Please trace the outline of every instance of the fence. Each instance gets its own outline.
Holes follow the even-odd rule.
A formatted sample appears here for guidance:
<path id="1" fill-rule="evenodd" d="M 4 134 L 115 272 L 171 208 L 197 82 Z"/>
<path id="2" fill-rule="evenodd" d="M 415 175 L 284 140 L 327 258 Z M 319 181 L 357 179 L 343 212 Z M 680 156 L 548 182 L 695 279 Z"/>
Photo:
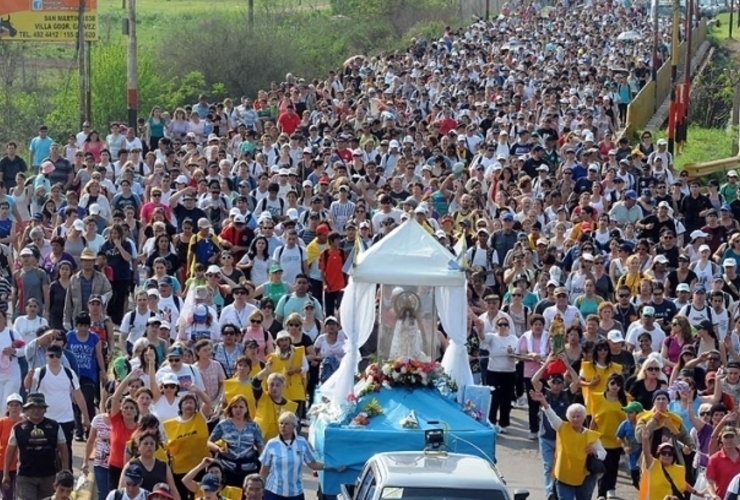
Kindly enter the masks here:
<path id="1" fill-rule="evenodd" d="M 626 124 L 623 136 L 631 137 L 646 126 L 657 110 L 670 95 L 672 86 L 671 75 L 671 63 L 670 59 L 657 71 L 657 81 L 646 84 L 632 101 L 628 107 Z M 702 19 L 692 32 L 692 38 L 691 57 L 693 58 L 706 39 L 707 31 L 707 19 Z M 679 45 L 678 52 L 678 68 L 683 68 L 687 49 L 686 40 Z"/>

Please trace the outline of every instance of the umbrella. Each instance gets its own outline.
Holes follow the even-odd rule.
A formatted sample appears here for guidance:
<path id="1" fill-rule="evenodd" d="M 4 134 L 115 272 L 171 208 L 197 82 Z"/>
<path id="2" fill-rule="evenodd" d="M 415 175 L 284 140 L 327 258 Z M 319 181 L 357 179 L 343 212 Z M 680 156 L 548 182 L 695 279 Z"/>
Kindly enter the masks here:
<path id="1" fill-rule="evenodd" d="M 617 38 L 618 41 L 632 41 L 641 39 L 642 37 L 638 32 L 632 31 L 626 31 L 621 33 L 620 33 Z"/>

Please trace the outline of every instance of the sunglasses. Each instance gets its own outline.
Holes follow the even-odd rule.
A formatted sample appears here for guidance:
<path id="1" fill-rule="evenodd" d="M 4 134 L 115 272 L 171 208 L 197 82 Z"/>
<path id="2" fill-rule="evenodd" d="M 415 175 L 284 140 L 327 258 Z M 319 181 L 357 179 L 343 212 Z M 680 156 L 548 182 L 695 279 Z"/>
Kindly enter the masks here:
<path id="1" fill-rule="evenodd" d="M 240 290 L 238 290 L 233 292 L 234 295 L 245 295 L 246 293 L 247 292 Z"/>
<path id="2" fill-rule="evenodd" d="M 228 330 L 223 332 L 223 335 L 236 335 L 237 333 L 237 332 L 232 330 Z"/>
<path id="3" fill-rule="evenodd" d="M 289 323 L 288 326 L 291 327 L 300 327 L 303 326 L 299 323 Z"/>
<path id="4" fill-rule="evenodd" d="M 660 370 L 659 369 L 658 367 L 650 367 L 646 368 L 646 371 L 652 372 L 656 372 Z"/>
<path id="5" fill-rule="evenodd" d="M 524 296 L 520 293 L 515 293 L 510 295 L 513 297 L 520 297 Z"/>
<path id="6" fill-rule="evenodd" d="M 168 361 L 171 363 L 177 363 L 181 362 L 181 358 L 168 358 Z"/>
<path id="7" fill-rule="evenodd" d="M 507 323 L 498 323 L 497 326 L 500 327 L 504 327 L 508 328 L 509 326 L 509 324 Z"/>
<path id="8" fill-rule="evenodd" d="M 55 353 L 50 353 L 46 356 L 53 359 L 60 358 L 60 355 Z"/>
<path id="9" fill-rule="evenodd" d="M 700 416 L 709 416 L 711 413 L 707 411 L 703 412 L 700 412 Z"/>
<path id="10" fill-rule="evenodd" d="M 672 457 L 676 454 L 672 451 L 661 451 L 660 454 L 660 456 Z"/>
<path id="11" fill-rule="evenodd" d="M 166 389 L 176 389 L 178 386 L 175 384 L 167 384 L 162 386 Z"/>
<path id="12" fill-rule="evenodd" d="M 262 324 L 263 321 L 262 320 L 252 319 L 251 318 L 250 323 L 255 324 Z"/>
<path id="13" fill-rule="evenodd" d="M 631 296 L 628 294 L 619 294 L 619 298 L 628 298 Z"/>

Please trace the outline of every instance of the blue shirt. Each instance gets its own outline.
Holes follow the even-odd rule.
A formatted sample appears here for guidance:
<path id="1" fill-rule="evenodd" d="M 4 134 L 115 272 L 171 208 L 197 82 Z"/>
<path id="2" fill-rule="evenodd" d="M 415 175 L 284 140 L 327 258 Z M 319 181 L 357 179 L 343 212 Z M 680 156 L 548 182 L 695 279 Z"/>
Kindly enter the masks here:
<path id="1" fill-rule="evenodd" d="M 96 356 L 96 347 L 100 340 L 96 333 L 90 332 L 87 339 L 83 342 L 78 339 L 76 331 L 73 330 L 67 333 L 67 348 L 73 355 L 77 363 L 78 367 L 77 373 L 80 379 L 84 377 L 89 379 L 97 383 L 99 380 L 99 369 Z"/>
<path id="2" fill-rule="evenodd" d="M 213 430 L 209 439 L 212 443 L 222 439 L 228 444 L 228 452 L 220 459 L 226 462 L 247 461 L 245 460 L 257 462 L 257 457 L 254 449 L 264 447 L 264 440 L 261 431 L 255 422 L 249 420 L 240 431 L 236 426 L 231 419 L 227 418 L 219 422 Z"/>
<path id="3" fill-rule="evenodd" d="M 303 494 L 304 490 L 302 478 L 302 466 L 316 461 L 314 453 L 305 438 L 298 436 L 291 442 L 285 442 L 278 436 L 268 441 L 260 457 L 261 464 L 271 468 L 266 483 L 265 490 L 282 497 L 294 497 Z"/>
<path id="4" fill-rule="evenodd" d="M 49 157 L 50 153 L 50 148 L 54 141 L 50 137 L 42 138 L 38 136 L 31 140 L 29 147 L 29 151 L 33 153 L 33 161 L 32 166 L 39 166 L 43 160 Z"/>
<path id="5" fill-rule="evenodd" d="M 628 457 L 629 466 L 631 470 L 639 469 L 639 461 L 642 451 L 641 444 L 635 439 L 635 428 L 629 419 L 625 419 L 619 426 L 617 430 L 616 436 L 621 439 L 625 439 L 628 443 L 631 451 Z"/>

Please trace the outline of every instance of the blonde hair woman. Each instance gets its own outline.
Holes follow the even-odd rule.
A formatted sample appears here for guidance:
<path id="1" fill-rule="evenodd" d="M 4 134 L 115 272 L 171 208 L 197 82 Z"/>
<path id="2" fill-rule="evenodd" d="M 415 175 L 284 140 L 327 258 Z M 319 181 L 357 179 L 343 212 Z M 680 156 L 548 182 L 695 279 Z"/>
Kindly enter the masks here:
<path id="1" fill-rule="evenodd" d="M 641 271 L 640 267 L 641 267 L 640 257 L 637 255 L 632 255 L 626 260 L 627 268 L 627 272 L 619 278 L 616 288 L 618 289 L 622 286 L 629 287 L 631 295 L 635 296 L 639 294 L 640 290 L 640 284 L 643 279 L 650 279 L 650 277 Z"/>
<path id="2" fill-rule="evenodd" d="M 654 393 L 667 387 L 667 378 L 663 372 L 664 364 L 662 356 L 657 353 L 651 353 L 642 364 L 637 374 L 635 382 L 629 389 L 629 393 L 633 400 L 640 402 L 645 410 L 650 410 L 653 406 L 653 397 Z"/>

